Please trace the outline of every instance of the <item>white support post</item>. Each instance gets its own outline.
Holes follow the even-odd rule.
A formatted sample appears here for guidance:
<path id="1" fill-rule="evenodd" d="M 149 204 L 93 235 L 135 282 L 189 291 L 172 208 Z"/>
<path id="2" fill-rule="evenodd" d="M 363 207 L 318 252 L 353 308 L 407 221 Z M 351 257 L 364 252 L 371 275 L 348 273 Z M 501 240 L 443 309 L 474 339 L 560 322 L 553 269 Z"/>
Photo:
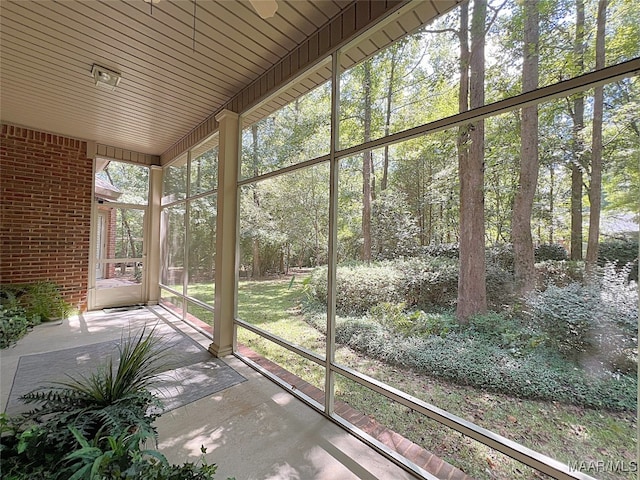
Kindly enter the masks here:
<path id="1" fill-rule="evenodd" d="M 215 306 L 213 336 L 213 341 L 208 350 L 217 357 L 222 357 L 233 353 L 234 321 L 236 310 L 235 289 L 237 281 L 236 257 L 237 219 L 238 210 L 237 203 L 237 187 L 240 147 L 240 118 L 238 114 L 225 109 L 215 117 L 219 124 L 218 186 L 217 201 L 215 280 Z"/>
<path id="2" fill-rule="evenodd" d="M 162 192 L 163 170 L 160 166 L 150 166 L 149 173 L 149 200 L 147 212 L 148 217 L 147 224 L 147 234 L 145 238 L 147 245 L 146 249 L 145 266 L 146 301 L 147 305 L 155 305 L 159 303 L 160 297 L 160 269 L 161 249 L 160 245 L 161 233 L 161 198 Z"/>

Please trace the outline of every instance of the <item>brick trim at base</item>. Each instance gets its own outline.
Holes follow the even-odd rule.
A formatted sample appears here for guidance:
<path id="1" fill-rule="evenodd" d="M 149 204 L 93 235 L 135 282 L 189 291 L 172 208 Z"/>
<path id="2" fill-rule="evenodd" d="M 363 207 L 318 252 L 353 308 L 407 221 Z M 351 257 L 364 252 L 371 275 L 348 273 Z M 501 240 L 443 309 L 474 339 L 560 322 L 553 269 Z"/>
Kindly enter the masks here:
<path id="1" fill-rule="evenodd" d="M 431 474 L 442 480 L 474 480 L 459 469 L 449 464 L 435 455 L 397 433 L 383 426 L 373 418 L 354 409 L 347 403 L 335 400 L 334 411 L 353 425 Z M 250 360 L 319 403 L 324 405 L 324 392 L 316 387 L 245 346 L 239 344 L 236 353 Z"/>

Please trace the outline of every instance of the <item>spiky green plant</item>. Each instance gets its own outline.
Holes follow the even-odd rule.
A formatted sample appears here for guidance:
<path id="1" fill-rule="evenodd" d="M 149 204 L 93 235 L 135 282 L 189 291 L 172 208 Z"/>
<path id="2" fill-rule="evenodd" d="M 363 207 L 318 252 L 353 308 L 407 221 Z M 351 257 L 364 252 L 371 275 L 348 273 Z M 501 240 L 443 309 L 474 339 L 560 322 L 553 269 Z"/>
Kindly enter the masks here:
<path id="1" fill-rule="evenodd" d="M 87 438 L 92 438 L 113 432 L 122 432 L 139 430 L 156 434 L 152 424 L 162 406 L 160 399 L 150 391 L 154 384 L 158 375 L 168 368 L 168 348 L 155 333 L 155 326 L 150 331 L 145 327 L 136 334 L 129 334 L 128 338 L 123 338 L 118 348 L 118 358 L 109 357 L 105 364 L 89 375 L 68 375 L 69 381 L 56 382 L 46 387 L 41 387 L 23 396 L 22 400 L 28 404 L 38 404 L 34 410 L 25 415 L 25 419 L 47 424 L 49 431 L 49 439 L 61 446 L 67 446 L 74 441 L 67 426 L 72 426 Z"/>

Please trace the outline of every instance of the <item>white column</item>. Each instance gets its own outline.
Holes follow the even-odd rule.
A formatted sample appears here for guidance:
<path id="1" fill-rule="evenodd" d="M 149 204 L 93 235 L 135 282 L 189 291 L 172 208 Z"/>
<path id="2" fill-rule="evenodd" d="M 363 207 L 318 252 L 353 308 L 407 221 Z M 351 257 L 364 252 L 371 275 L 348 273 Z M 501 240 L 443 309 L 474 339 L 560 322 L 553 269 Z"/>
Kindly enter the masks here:
<path id="1" fill-rule="evenodd" d="M 213 341 L 208 350 L 218 358 L 233 353 L 234 318 L 236 314 L 235 288 L 237 281 L 236 253 L 237 225 L 237 187 L 240 146 L 240 119 L 239 114 L 225 110 L 216 115 L 216 119 L 219 123 L 218 183 L 217 206 L 216 241 L 215 276 L 215 309 L 213 335 Z"/>
<path id="2" fill-rule="evenodd" d="M 146 276 L 145 282 L 146 286 L 146 301 L 147 305 L 154 305 L 159 303 L 160 297 L 160 287 L 161 249 L 160 244 L 161 234 L 160 230 L 161 216 L 161 199 L 162 191 L 163 169 L 159 166 L 150 166 L 149 173 L 149 200 L 147 212 L 148 217 L 147 222 L 147 234 L 145 238 L 147 243 L 145 260 Z"/>

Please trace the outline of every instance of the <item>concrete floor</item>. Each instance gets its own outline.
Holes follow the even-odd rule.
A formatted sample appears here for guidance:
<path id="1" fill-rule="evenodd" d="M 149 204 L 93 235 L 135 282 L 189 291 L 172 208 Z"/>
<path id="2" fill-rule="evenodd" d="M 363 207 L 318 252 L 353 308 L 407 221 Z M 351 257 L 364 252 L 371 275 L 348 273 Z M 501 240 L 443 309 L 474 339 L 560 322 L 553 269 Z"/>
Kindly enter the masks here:
<path id="1" fill-rule="evenodd" d="M 414 477 L 233 356 L 229 356 L 223 360 L 245 377 L 247 381 L 162 415 L 156 422 L 159 434 L 159 448 L 172 463 L 199 460 L 202 444 L 207 448 L 206 461 L 219 464 L 216 479 L 234 477 L 238 480 L 267 479 L 271 480 L 414 479 Z M 66 320 L 60 324 L 44 324 L 37 327 L 13 347 L 0 351 L 0 406 L 5 410 L 20 356 L 58 350 L 120 338 L 124 328 L 155 324 L 160 316 L 167 321 L 180 326 L 181 330 L 206 347 L 210 344 L 210 340 L 184 323 L 177 320 L 159 307 L 106 315 L 102 311 L 90 312 Z"/>

